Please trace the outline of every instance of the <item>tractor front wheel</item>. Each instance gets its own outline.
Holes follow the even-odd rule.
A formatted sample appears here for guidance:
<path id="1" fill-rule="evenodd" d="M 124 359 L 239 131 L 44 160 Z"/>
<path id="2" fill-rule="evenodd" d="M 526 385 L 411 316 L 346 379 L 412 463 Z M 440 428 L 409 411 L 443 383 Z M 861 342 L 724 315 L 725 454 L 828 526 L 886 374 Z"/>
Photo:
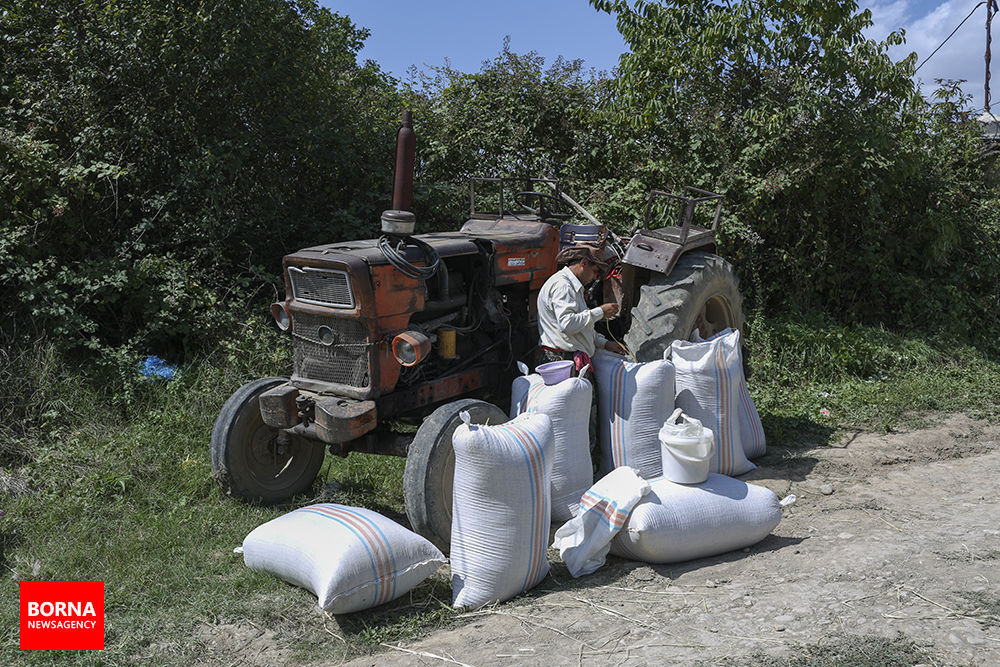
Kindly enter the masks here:
<path id="1" fill-rule="evenodd" d="M 405 466 L 403 487 L 406 512 L 413 530 L 428 539 L 444 552 L 448 554 L 450 544 L 455 464 L 452 436 L 462 421 L 458 413 L 468 410 L 473 424 L 499 424 L 508 421 L 506 413 L 496 405 L 476 399 L 462 399 L 439 407 L 423 421 L 409 447 Z"/>
<path id="2" fill-rule="evenodd" d="M 325 444 L 283 433 L 265 424 L 260 413 L 259 398 L 262 393 L 288 380 L 284 378 L 272 377 L 253 381 L 241 387 L 227 400 L 215 422 L 211 438 L 211 459 L 213 475 L 225 493 L 248 501 L 269 504 L 280 503 L 309 488 L 321 468 L 325 455 Z"/>
<path id="3" fill-rule="evenodd" d="M 684 253 L 669 275 L 657 274 L 640 288 L 638 301 L 631 311 L 631 325 L 623 340 L 640 362 L 660 359 L 673 340 L 690 340 L 693 330 L 698 329 L 701 336 L 706 338 L 727 328 L 742 329 L 744 320 L 738 279 L 730 264 L 717 255 L 701 251 Z"/>

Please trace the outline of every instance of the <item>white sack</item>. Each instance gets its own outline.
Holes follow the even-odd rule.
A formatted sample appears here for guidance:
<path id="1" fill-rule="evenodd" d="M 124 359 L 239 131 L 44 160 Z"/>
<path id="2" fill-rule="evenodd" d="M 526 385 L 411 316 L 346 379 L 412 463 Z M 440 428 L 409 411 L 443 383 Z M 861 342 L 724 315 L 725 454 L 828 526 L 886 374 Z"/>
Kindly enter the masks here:
<path id="1" fill-rule="evenodd" d="M 593 472 L 589 442 L 589 423 L 593 394 L 592 384 L 582 377 L 574 377 L 550 386 L 546 385 L 539 374 L 527 374 L 527 367 L 519 363 L 524 375 L 515 378 L 512 384 L 511 418 L 527 412 L 548 415 L 552 422 L 554 448 L 551 481 L 552 521 L 565 521 L 573 517 L 583 494 L 593 482 Z"/>
<path id="2" fill-rule="evenodd" d="M 426 539 L 373 511 L 334 504 L 318 504 L 298 509 L 257 527 L 243 540 L 244 563 L 251 569 L 270 573 L 316 594 L 320 608 L 336 614 L 358 611 L 388 602 L 406 593 L 438 569 L 446 560 L 442 553 Z"/>
<path id="3" fill-rule="evenodd" d="M 739 416 L 740 408 L 740 394 L 739 387 L 743 377 L 739 333 L 738 329 L 702 342 L 672 341 L 671 355 L 676 371 L 676 407 L 712 430 L 715 436 L 715 449 L 709 471 L 726 475 L 740 475 L 757 467 L 746 459 L 743 449 Z"/>
<path id="4" fill-rule="evenodd" d="M 672 563 L 710 556 L 750 546 L 765 538 L 781 520 L 781 505 L 775 494 L 765 487 L 747 483 L 730 477 L 712 473 L 706 482 L 696 485 L 681 485 L 662 478 L 650 481 L 650 492 L 633 510 L 625 525 L 612 542 L 611 553 L 624 558 L 652 563 Z"/>
<path id="5" fill-rule="evenodd" d="M 583 496 L 580 502 L 580 513 L 556 531 L 552 548 L 557 548 L 571 575 L 575 578 L 595 572 L 605 562 L 611 540 L 624 525 L 631 510 L 649 490 L 649 485 L 629 467 L 618 467 L 595 484 Z"/>
<path id="6" fill-rule="evenodd" d="M 602 455 L 601 474 L 606 474 L 615 467 L 626 466 L 634 468 L 641 477 L 648 479 L 659 476 L 662 470 L 659 431 L 674 409 L 674 365 L 666 359 L 642 363 L 631 362 L 619 355 L 601 350 L 594 355 L 593 360 L 599 396 L 598 406 Z"/>
<path id="7" fill-rule="evenodd" d="M 745 456 L 749 459 L 761 456 L 766 453 L 766 441 L 762 424 L 754 402 L 751 397 L 745 380 L 741 375 L 739 390 L 739 420 L 742 445 Z M 742 359 L 740 363 L 742 369 Z"/>
<path id="8" fill-rule="evenodd" d="M 546 415 L 527 413 L 501 425 L 472 425 L 467 413 L 461 413 L 465 423 L 457 428 L 453 437 L 455 464 L 451 549 L 453 603 L 454 607 L 477 607 L 488 603 L 506 600 L 532 588 L 546 576 L 549 568 L 546 553 L 550 524 L 550 483 L 553 443 L 551 419 Z"/>
<path id="9" fill-rule="evenodd" d="M 743 371 L 742 345 L 737 342 L 736 349 L 739 355 L 739 364 L 740 374 L 738 392 L 738 415 L 741 443 L 746 459 L 758 458 L 766 453 L 766 440 L 762 424 L 754 402 L 750 395 Z M 733 330 L 728 328 L 707 339 L 700 338 L 699 333 L 696 329 L 693 336 L 695 342 L 701 342 L 731 335 Z"/>

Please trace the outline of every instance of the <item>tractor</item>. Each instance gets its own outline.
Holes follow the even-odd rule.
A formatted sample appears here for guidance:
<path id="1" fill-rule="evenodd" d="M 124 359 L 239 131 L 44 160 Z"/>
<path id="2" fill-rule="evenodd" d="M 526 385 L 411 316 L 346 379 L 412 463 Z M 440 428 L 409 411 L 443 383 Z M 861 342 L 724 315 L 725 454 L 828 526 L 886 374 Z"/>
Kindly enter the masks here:
<path id="1" fill-rule="evenodd" d="M 397 139 L 392 209 L 381 213 L 382 234 L 377 239 L 337 242 L 303 249 L 283 257 L 285 299 L 270 306 L 278 327 L 291 334 L 294 363 L 291 378 L 267 377 L 243 385 L 225 403 L 211 431 L 211 457 L 214 476 L 226 494 L 252 502 L 281 503 L 311 487 L 328 452 L 340 456 L 361 452 L 406 457 L 403 494 L 411 527 L 447 552 L 450 536 L 454 456 L 451 441 L 462 411 L 469 411 L 474 423 L 499 423 L 508 420 L 504 407 L 517 360 L 529 360 L 538 343 L 536 297 L 545 280 L 556 271 L 559 248 L 573 243 L 596 243 L 613 263 L 613 269 L 587 291 L 599 302 L 615 299 L 621 311 L 605 333 L 622 341 L 639 362 L 659 358 L 674 339 L 688 339 L 697 328 L 703 336 L 745 324 L 737 279 L 730 265 L 714 252 L 723 196 L 689 187 L 681 194 L 650 192 L 642 223 L 625 238 L 612 233 L 566 193 L 557 180 L 540 178 L 484 178 L 471 181 L 471 215 L 458 231 L 414 234 L 416 221 L 411 209 L 415 139 L 410 112 L 404 112 Z M 675 212 L 674 224 L 655 227 L 656 221 Z"/>

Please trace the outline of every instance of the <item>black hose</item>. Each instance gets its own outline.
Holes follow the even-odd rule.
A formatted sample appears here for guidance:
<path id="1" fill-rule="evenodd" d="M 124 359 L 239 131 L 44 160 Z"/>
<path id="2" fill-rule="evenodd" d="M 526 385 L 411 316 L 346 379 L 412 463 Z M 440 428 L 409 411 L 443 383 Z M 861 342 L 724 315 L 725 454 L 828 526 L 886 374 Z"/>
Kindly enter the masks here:
<path id="1" fill-rule="evenodd" d="M 420 280 L 426 280 L 432 277 L 437 271 L 441 261 L 438 253 L 432 246 L 421 240 L 411 236 L 395 237 L 383 233 L 377 241 L 377 247 L 386 259 L 403 274 L 413 279 Z M 425 258 L 426 266 L 416 266 L 406 260 L 405 253 L 407 245 L 412 245 L 422 250 Z M 393 240 L 398 241 L 393 246 Z"/>

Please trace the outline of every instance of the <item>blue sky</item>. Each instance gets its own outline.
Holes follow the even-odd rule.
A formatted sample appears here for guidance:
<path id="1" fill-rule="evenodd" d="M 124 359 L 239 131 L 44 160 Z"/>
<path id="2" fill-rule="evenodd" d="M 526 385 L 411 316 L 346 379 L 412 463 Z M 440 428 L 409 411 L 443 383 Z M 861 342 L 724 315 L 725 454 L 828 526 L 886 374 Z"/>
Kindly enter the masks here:
<path id="1" fill-rule="evenodd" d="M 583 59 L 586 66 L 606 70 L 613 69 L 625 47 L 612 17 L 594 10 L 586 0 L 506 0 L 502 2 L 431 0 L 402 2 L 386 0 L 322 0 L 323 4 L 372 31 L 360 56 L 377 62 L 386 71 L 405 81 L 408 68 L 442 65 L 447 59 L 455 69 L 472 72 L 499 53 L 505 36 L 510 35 L 512 49 L 517 52 L 536 51 L 550 62 L 560 55 L 569 59 Z M 891 51 L 898 59 L 915 50 L 920 62 L 933 51 L 976 5 L 979 0 L 861 0 L 860 5 L 872 10 L 875 23 L 870 35 L 878 39 L 899 28 L 906 29 L 907 44 Z M 972 107 L 983 107 L 985 28 L 985 6 L 981 6 L 954 36 L 918 73 L 927 93 L 935 78 L 967 79 L 964 90 L 973 95 Z M 1000 19 L 994 25 L 992 93 L 994 113 L 1000 111 Z"/>

